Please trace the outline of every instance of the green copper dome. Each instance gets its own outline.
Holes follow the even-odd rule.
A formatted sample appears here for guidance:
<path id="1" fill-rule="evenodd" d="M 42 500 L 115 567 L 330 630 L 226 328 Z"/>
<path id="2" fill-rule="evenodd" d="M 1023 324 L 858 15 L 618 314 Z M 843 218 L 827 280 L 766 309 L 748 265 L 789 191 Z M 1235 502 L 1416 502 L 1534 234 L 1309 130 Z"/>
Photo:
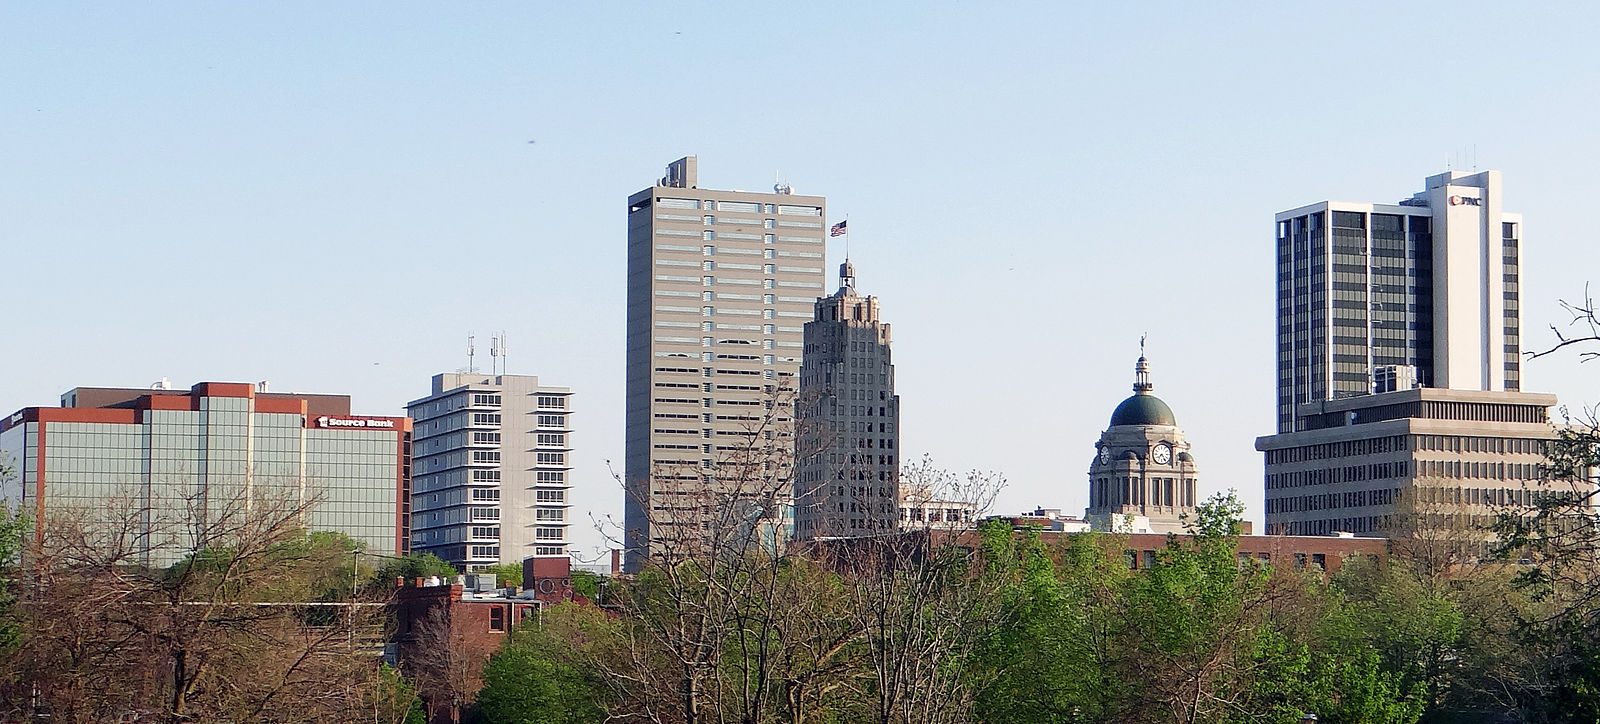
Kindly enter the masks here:
<path id="1" fill-rule="evenodd" d="M 1157 425 L 1176 426 L 1175 415 L 1167 404 L 1159 398 L 1145 392 L 1142 392 L 1129 397 L 1117 406 L 1111 417 L 1110 426 L 1145 425 Z"/>
<path id="2" fill-rule="evenodd" d="M 1150 380 L 1149 365 L 1147 360 L 1142 354 L 1136 363 L 1136 380 L 1133 386 L 1134 394 L 1120 403 L 1114 411 L 1109 424 L 1113 427 L 1131 425 L 1135 426 L 1156 425 L 1176 426 L 1175 416 L 1167 404 L 1150 393 L 1154 386 Z M 1141 338 L 1141 353 L 1143 350 L 1143 338 Z"/>

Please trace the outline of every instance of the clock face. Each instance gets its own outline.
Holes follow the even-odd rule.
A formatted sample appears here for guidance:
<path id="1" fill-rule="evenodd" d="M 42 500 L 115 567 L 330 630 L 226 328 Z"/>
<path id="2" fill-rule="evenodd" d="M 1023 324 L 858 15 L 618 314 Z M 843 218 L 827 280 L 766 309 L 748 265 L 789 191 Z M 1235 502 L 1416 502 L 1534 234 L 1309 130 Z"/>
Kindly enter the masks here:
<path id="1" fill-rule="evenodd" d="M 1161 443 L 1156 445 L 1153 451 L 1152 456 L 1154 460 L 1157 464 L 1168 464 L 1171 460 L 1171 449 L 1166 443 Z"/>
<path id="2" fill-rule="evenodd" d="M 1112 454 L 1109 447 L 1105 446 L 1100 449 L 1099 458 L 1101 464 L 1107 464 L 1110 462 Z"/>

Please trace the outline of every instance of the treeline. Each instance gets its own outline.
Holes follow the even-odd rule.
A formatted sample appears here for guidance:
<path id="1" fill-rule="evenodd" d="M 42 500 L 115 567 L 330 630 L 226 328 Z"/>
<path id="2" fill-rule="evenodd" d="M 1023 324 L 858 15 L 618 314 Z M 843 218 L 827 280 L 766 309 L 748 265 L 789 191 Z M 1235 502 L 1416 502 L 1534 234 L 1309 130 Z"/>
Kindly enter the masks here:
<path id="1" fill-rule="evenodd" d="M 1129 569 L 1122 538 L 1081 533 L 1054 544 L 1002 524 L 986 525 L 973 542 L 933 532 L 855 548 L 835 556 L 776 556 L 750 549 L 737 559 L 684 559 L 608 585 L 601 607 L 567 605 L 545 612 L 542 624 L 518 629 L 487 665 L 475 709 L 485 722 L 876 722 L 880 724 L 959 722 L 1299 722 L 1312 713 L 1322 722 L 1600 721 L 1600 679 L 1591 612 L 1580 604 L 1593 585 L 1592 570 L 1565 569 L 1560 582 L 1536 572 L 1551 570 L 1532 541 L 1545 539 L 1536 516 L 1515 524 L 1535 534 L 1514 542 L 1526 562 L 1467 559 L 1482 550 L 1483 532 L 1415 538 L 1385 559 L 1353 556 L 1334 573 L 1273 567 L 1237 557 L 1240 505 L 1229 495 L 1203 505 L 1188 537 L 1172 537 L 1148 568 Z M 1580 508 L 1558 510 L 1569 533 Z"/>
<path id="2" fill-rule="evenodd" d="M 360 544 L 339 533 L 308 533 L 301 527 L 309 504 L 295 505 L 269 489 L 253 499 L 211 500 L 204 525 L 149 528 L 150 510 L 135 499 L 108 501 L 99 510 L 68 512 L 43 522 L 44 544 L 35 542 L 35 521 L 0 513 L 0 721 L 101 722 L 363 722 L 419 724 L 424 720 L 418 687 L 381 662 L 391 628 L 387 604 L 395 578 L 453 574 L 452 568 L 432 556 L 391 557 L 367 555 Z M 183 555 L 170 566 L 145 565 L 145 549 L 156 541 Z"/>

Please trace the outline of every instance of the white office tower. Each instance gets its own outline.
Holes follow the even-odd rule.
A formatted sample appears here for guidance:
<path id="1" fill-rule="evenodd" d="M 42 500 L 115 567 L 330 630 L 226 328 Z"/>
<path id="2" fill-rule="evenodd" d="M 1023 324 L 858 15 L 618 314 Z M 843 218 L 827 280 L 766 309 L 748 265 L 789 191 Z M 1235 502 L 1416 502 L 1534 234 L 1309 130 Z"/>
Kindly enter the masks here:
<path id="1" fill-rule="evenodd" d="M 465 572 L 500 563 L 519 563 L 529 557 L 564 557 L 568 556 L 572 433 L 572 394 L 569 388 L 541 386 L 537 376 L 445 373 L 433 376 L 431 394 L 408 404 L 408 414 L 414 419 L 412 535 L 412 551 L 433 553 Z"/>

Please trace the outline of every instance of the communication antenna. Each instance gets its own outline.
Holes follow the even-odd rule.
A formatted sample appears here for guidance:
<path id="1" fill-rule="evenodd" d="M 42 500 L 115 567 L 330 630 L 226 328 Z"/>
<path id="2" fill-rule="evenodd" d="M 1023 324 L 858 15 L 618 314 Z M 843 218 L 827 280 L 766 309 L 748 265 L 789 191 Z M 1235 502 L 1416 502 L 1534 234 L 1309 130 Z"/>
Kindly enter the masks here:
<path id="1" fill-rule="evenodd" d="M 467 371 L 469 375 L 475 373 L 474 365 L 475 351 L 475 335 L 469 333 L 467 341 L 467 352 L 468 362 Z"/>
<path id="2" fill-rule="evenodd" d="M 491 338 L 491 374 L 499 374 L 504 372 L 504 354 L 505 350 L 502 336 L 503 335 L 493 335 Z"/>
<path id="3" fill-rule="evenodd" d="M 508 371 L 508 335 L 503 329 L 499 336 L 501 367 L 501 374 L 506 374 Z"/>

